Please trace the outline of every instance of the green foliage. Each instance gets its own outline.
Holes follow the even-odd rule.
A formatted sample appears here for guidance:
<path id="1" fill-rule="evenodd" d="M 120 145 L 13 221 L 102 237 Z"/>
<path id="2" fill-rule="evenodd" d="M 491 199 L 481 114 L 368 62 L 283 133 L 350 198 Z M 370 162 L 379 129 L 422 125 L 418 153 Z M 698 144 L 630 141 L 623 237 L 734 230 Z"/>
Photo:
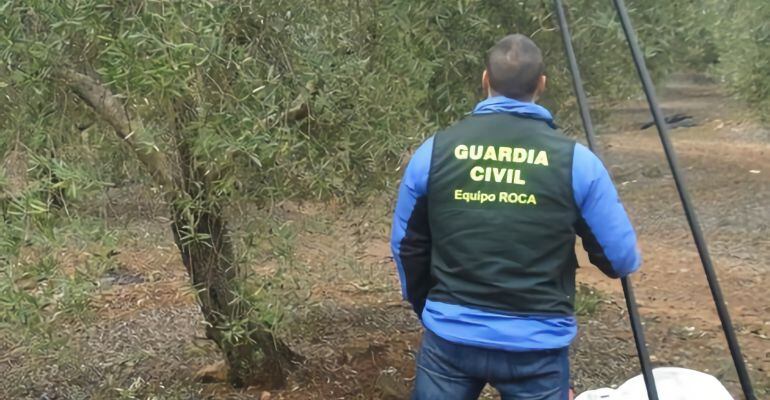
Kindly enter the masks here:
<path id="1" fill-rule="evenodd" d="M 758 111 L 761 118 L 768 118 L 767 111 L 770 107 L 770 47 L 770 3 L 762 0 L 739 0 L 731 2 L 723 2 L 712 0 L 710 20 L 715 42 L 719 50 L 719 63 L 716 70 L 723 75 L 735 94 L 744 99 L 750 107 Z"/>
<path id="2" fill-rule="evenodd" d="M 113 249 L 116 243 L 114 233 L 104 229 L 100 222 L 85 218 L 71 219 L 65 215 L 58 216 L 52 212 L 46 200 L 46 186 L 36 181 L 15 197 L 7 199 L 3 217 L 4 229 L 0 230 L 0 335 L 14 341 L 46 338 L 55 342 L 57 330 L 60 323 L 82 320 L 90 315 L 89 306 L 92 294 L 102 273 L 113 266 L 113 261 L 104 255 L 109 252 L 98 249 Z M 93 255 L 72 270 L 66 270 L 59 265 L 58 256 L 67 252 L 78 252 L 87 248 Z"/>
<path id="3" fill-rule="evenodd" d="M 64 273 L 53 258 L 47 257 L 37 261 L 4 264 L 0 269 L 0 331 L 10 340 L 26 342 L 30 341 L 34 344 L 53 344 L 58 342 L 57 329 L 63 323 L 88 318 L 91 293 L 96 287 L 93 277 L 90 273 L 80 270 L 71 275 Z"/>
<path id="4" fill-rule="evenodd" d="M 250 321 L 258 321 L 265 327 L 273 331 L 280 331 L 283 324 L 292 313 L 292 309 L 302 303 L 302 299 L 308 297 L 310 288 L 297 282 L 296 278 L 306 266 L 296 258 L 298 232 L 294 223 L 262 213 L 256 213 L 260 217 L 252 221 L 241 231 L 248 232 L 254 231 L 271 232 L 261 243 L 256 243 L 253 235 L 247 234 L 243 237 L 238 236 L 239 248 L 244 250 L 240 253 L 239 262 L 249 265 L 270 265 L 272 271 L 259 279 L 245 279 L 243 284 L 238 289 L 238 295 L 243 304 L 248 308 L 247 314 Z M 239 329 L 246 321 L 235 322 L 231 328 Z"/>
<path id="5" fill-rule="evenodd" d="M 0 32 L 0 102 L 10 123 L 3 129 L 32 149 L 56 149 L 55 162 L 83 162 L 103 180 L 138 178 L 136 163 L 127 160 L 125 149 L 109 139 L 109 127 L 94 117 L 80 99 L 49 81 L 59 68 L 69 67 L 102 78 L 144 122 L 155 138 L 149 145 L 174 152 L 180 138 L 172 133 L 180 99 L 191 105 L 194 114 L 181 136 L 191 146 L 195 167 L 208 171 L 223 171 L 212 188 L 218 197 L 237 193 L 262 201 L 275 198 L 340 196 L 358 199 L 392 181 L 405 149 L 469 111 L 480 96 L 479 82 L 484 51 L 505 33 L 520 32 L 531 35 L 546 52 L 551 91 L 543 101 L 557 113 L 574 108 L 559 34 L 554 26 L 550 3 L 538 1 L 341 1 L 308 3 L 304 1 L 132 1 L 124 4 L 108 0 L 64 2 L 11 0 L 1 7 Z M 603 99 L 625 97 L 635 78 L 610 3 L 576 0 L 569 3 L 575 42 L 589 93 Z M 672 26 L 671 21 L 684 21 L 683 8 L 662 0 L 653 6 L 632 9 L 653 67 L 663 71 L 674 62 L 667 51 L 690 26 Z M 287 124 L 278 117 L 296 104 L 297 99 L 310 103 L 310 117 L 298 124 Z M 122 168 L 101 168 L 116 161 Z"/>
<path id="6" fill-rule="evenodd" d="M 594 288 L 584 284 L 579 284 L 576 290 L 575 309 L 576 316 L 587 316 L 589 317 L 595 315 L 599 308 L 605 297 L 604 294 Z"/>

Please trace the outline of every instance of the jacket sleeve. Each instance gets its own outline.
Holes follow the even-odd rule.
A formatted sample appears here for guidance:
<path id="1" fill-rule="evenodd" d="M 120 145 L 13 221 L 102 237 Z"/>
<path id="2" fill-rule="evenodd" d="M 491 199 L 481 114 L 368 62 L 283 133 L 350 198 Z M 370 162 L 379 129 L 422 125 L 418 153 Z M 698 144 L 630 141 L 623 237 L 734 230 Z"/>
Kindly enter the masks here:
<path id="1" fill-rule="evenodd" d="M 427 196 L 428 182 L 433 146 L 433 136 L 422 144 L 413 155 L 407 167 L 400 185 L 393 221 L 391 239 L 391 250 L 397 267 L 400 280 L 403 298 L 409 301 L 416 313 L 420 316 L 428 294 L 433 285 L 430 271 L 431 249 L 431 236 L 428 221 L 428 207 Z"/>
<path id="2" fill-rule="evenodd" d="M 582 144 L 575 144 L 572 175 L 574 199 L 579 209 L 579 216 L 575 226 L 576 232 L 581 236 L 584 248 L 588 254 L 590 261 L 608 276 L 614 278 L 624 277 L 640 268 L 641 258 L 637 245 L 636 235 L 607 170 L 598 157 Z"/>

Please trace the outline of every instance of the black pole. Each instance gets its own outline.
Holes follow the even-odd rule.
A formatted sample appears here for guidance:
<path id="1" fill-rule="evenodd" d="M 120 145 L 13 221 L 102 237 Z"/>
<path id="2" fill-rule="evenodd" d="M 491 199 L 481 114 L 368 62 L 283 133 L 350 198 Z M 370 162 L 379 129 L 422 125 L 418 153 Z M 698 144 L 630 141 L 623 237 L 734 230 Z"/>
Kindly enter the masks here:
<path id="1" fill-rule="evenodd" d="M 654 87 L 648 71 L 627 11 L 623 0 L 613 0 L 639 76 L 667 159 L 670 166 L 675 184 L 706 275 L 711 292 L 743 391 L 747 400 L 756 400 L 749 376 L 718 281 L 707 247 L 705 239 L 679 169 L 676 155 L 668 135 L 668 130 L 662 113 L 657 102 Z"/>
<path id="2" fill-rule="evenodd" d="M 623 277 L 621 281 L 629 314 L 629 318 L 634 336 L 637 353 L 643 376 L 646 389 L 648 396 L 648 400 L 658 400 L 659 398 L 650 358 L 644 336 L 644 331 L 639 314 L 631 281 L 629 277 Z"/>
<path id="3" fill-rule="evenodd" d="M 570 71 L 572 77 L 573 87 L 576 97 L 579 110 L 589 149 L 598 155 L 597 150 L 595 133 L 583 84 L 576 58 L 564 9 L 562 0 L 554 0 L 559 26 Z"/>
<path id="4" fill-rule="evenodd" d="M 596 142 L 596 137 L 591 118 L 586 94 L 585 93 L 570 34 L 562 0 L 554 0 L 559 25 L 570 70 L 572 77 L 573 85 L 581 118 L 589 148 L 598 156 Z M 659 400 L 649 355 L 644 336 L 644 332 L 630 279 L 624 276 L 621 281 L 639 361 L 649 400 Z"/>

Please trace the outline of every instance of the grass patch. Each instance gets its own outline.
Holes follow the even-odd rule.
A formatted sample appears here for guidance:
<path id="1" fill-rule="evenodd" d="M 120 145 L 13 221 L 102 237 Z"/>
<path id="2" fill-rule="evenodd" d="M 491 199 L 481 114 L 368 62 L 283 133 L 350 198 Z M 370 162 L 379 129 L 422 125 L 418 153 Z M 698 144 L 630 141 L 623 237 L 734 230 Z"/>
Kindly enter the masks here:
<path id="1" fill-rule="evenodd" d="M 605 298 L 604 294 L 590 286 L 582 283 L 576 288 L 575 311 L 576 315 L 581 316 L 587 316 L 589 317 L 595 315 L 600 307 Z"/>

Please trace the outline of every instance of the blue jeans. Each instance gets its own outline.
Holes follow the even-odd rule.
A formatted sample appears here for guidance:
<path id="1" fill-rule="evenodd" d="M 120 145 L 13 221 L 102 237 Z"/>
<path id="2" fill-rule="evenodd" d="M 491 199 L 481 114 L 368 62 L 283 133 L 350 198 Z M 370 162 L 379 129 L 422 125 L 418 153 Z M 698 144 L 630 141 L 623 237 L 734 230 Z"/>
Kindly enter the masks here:
<path id="1" fill-rule="evenodd" d="M 569 388 L 569 369 L 568 348 L 522 352 L 509 352 L 482 348 L 454 343 L 446 340 L 426 329 L 418 356 L 416 377 L 412 400 L 476 400 L 487 383 L 499 391 L 503 400 L 567 400 Z"/>

